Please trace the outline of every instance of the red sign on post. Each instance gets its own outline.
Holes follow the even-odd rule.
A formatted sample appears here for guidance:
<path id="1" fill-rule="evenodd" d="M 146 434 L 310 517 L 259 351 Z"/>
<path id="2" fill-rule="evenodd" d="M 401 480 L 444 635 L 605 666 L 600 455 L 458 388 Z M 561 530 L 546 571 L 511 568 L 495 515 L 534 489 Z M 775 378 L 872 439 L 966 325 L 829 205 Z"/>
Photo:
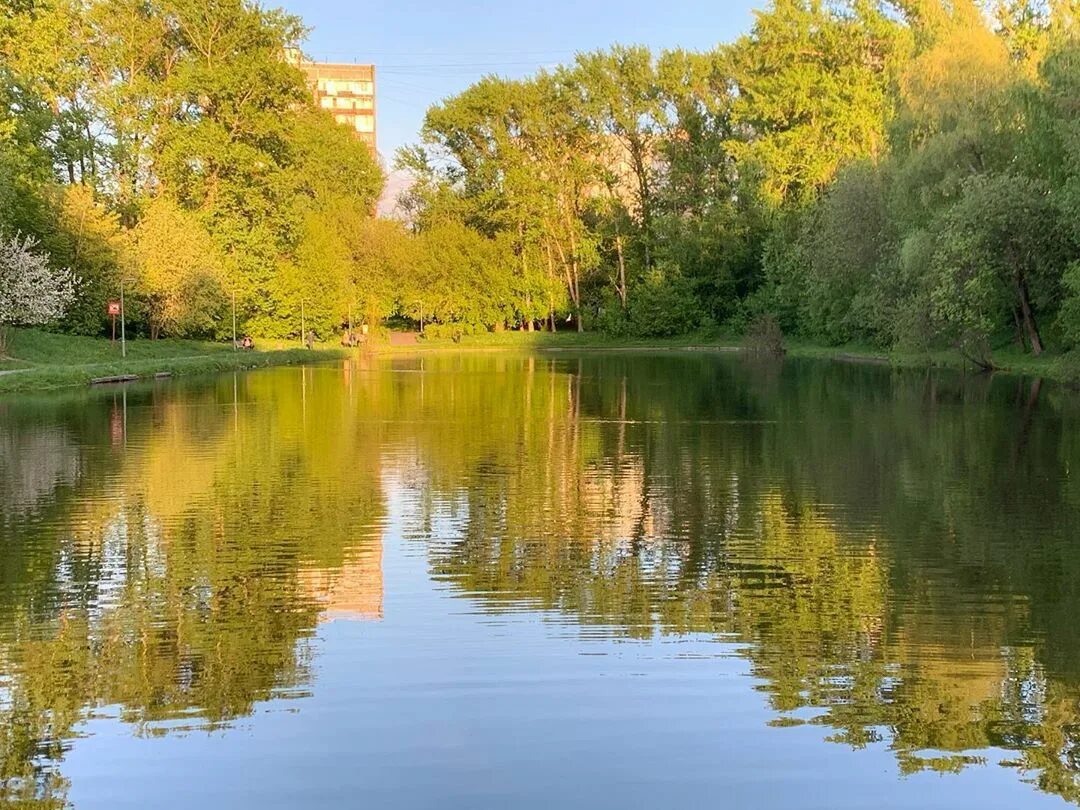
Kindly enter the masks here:
<path id="1" fill-rule="evenodd" d="M 121 303 L 118 301 L 109 301 L 107 305 L 107 311 L 111 321 L 112 333 L 112 342 L 115 343 L 116 337 L 116 316 L 121 315 Z"/>

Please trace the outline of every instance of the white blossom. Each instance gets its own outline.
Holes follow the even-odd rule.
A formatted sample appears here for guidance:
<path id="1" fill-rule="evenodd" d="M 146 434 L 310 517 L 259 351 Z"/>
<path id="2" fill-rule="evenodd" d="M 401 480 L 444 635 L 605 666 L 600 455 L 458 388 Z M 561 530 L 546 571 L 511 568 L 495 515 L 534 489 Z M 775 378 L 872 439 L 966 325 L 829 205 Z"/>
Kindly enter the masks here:
<path id="1" fill-rule="evenodd" d="M 21 237 L 17 234 L 9 239 L 0 238 L 0 326 L 26 326 L 43 325 L 63 317 L 74 298 L 78 281 L 69 269 L 55 269 L 51 267 L 47 256 L 37 251 L 38 243 L 32 236 Z"/>

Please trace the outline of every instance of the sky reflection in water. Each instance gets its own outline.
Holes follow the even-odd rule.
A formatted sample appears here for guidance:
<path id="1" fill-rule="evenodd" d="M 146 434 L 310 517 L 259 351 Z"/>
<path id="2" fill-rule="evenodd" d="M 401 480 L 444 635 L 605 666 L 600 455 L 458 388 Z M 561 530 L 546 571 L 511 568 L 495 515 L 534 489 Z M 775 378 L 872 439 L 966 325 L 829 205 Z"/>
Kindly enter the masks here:
<path id="1" fill-rule="evenodd" d="M 55 397 L 0 400 L 0 764 L 5 800 L 31 807 L 340 807 L 752 806 L 757 807 L 1051 807 L 1080 802 L 1080 536 L 1080 487 L 1069 474 L 1080 452 L 1074 395 L 1035 383 L 808 363 L 752 364 L 735 357 L 671 353 L 576 356 L 474 355 L 387 358 Z"/>

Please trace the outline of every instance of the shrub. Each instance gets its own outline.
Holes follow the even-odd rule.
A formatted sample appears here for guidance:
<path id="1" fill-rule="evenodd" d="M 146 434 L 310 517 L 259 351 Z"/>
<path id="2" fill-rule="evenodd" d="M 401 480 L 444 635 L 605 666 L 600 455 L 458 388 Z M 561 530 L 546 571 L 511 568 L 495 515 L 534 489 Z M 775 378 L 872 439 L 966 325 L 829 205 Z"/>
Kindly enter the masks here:
<path id="1" fill-rule="evenodd" d="M 1054 376 L 1061 380 L 1065 385 L 1074 388 L 1080 388 L 1080 350 L 1073 350 L 1063 355 L 1055 361 L 1053 368 Z"/>
<path id="2" fill-rule="evenodd" d="M 779 321 L 776 317 L 770 314 L 763 314 L 754 319 L 749 326 L 744 337 L 743 346 L 749 352 L 756 354 L 778 357 L 783 356 L 786 352 L 784 345 L 783 334 Z"/>
<path id="3" fill-rule="evenodd" d="M 635 335 L 645 337 L 668 337 L 690 333 L 699 325 L 701 317 L 700 305 L 688 280 L 674 269 L 658 269 L 652 271 L 630 291 L 627 313 L 628 330 Z"/>

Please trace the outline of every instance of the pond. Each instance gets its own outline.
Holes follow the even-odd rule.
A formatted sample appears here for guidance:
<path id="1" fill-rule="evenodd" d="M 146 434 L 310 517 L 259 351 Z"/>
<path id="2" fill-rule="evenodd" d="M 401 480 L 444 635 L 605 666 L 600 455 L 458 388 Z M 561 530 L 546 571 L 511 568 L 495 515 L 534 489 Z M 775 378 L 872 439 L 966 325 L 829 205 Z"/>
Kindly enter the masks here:
<path id="1" fill-rule="evenodd" d="M 1080 803 L 1080 481 L 1080 395 L 1038 381 L 805 361 L 761 363 L 730 354 L 614 353 L 395 355 L 72 394 L 0 399 L 0 800 L 29 807 L 124 808 L 448 807 L 1042 808 Z"/>

